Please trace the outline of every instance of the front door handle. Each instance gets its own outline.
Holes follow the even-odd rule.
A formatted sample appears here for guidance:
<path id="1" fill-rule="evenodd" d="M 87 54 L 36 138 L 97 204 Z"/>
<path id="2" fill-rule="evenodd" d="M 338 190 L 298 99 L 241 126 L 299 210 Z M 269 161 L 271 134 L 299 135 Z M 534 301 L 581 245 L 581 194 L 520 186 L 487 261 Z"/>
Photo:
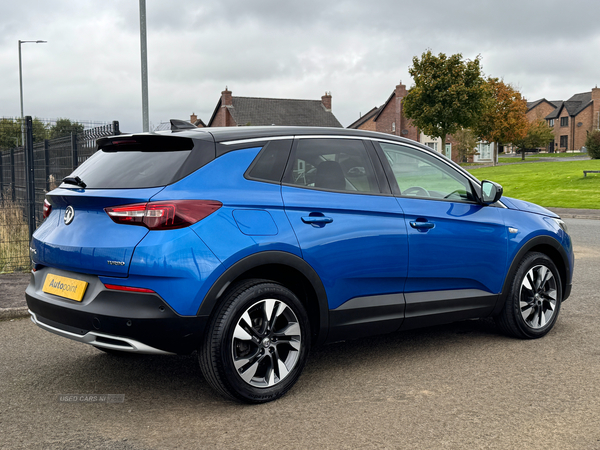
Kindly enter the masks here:
<path id="1" fill-rule="evenodd" d="M 412 221 L 408 223 L 410 223 L 411 227 L 422 230 L 423 229 L 431 229 L 435 227 L 435 224 L 430 222 L 414 221 Z"/>
<path id="2" fill-rule="evenodd" d="M 301 219 L 304 223 L 309 224 L 310 224 L 315 227 L 322 227 L 327 224 L 333 222 L 333 218 L 321 215 L 311 215 L 309 216 L 305 216 L 301 217 Z"/>

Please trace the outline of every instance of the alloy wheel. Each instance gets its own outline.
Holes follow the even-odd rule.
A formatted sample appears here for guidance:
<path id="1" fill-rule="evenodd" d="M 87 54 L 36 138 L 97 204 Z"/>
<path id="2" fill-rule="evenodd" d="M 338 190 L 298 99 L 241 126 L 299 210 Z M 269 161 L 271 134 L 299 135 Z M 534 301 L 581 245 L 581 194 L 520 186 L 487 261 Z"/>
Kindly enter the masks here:
<path id="1" fill-rule="evenodd" d="M 272 387 L 285 379 L 296 365 L 302 345 L 302 336 L 300 326 L 295 313 L 288 305 L 280 300 L 272 299 L 264 299 L 255 303 L 242 314 L 234 329 L 232 340 L 232 354 L 234 366 L 240 378 L 253 387 L 262 388 Z"/>
<path id="2" fill-rule="evenodd" d="M 529 270 L 525 276 L 521 284 L 519 304 L 522 317 L 526 324 L 533 329 L 538 329 L 542 328 L 551 321 L 556 310 L 557 300 L 557 282 L 551 270 L 544 265 L 536 265 Z"/>

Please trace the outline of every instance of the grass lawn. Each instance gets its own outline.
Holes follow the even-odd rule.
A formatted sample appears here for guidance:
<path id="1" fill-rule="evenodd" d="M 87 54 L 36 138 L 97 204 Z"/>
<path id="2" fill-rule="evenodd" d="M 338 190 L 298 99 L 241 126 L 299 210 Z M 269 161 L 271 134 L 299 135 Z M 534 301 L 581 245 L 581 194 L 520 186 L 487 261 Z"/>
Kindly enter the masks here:
<path id="1" fill-rule="evenodd" d="M 505 195 L 539 204 L 546 207 L 578 208 L 589 209 L 600 209 L 600 174 L 589 174 L 584 179 L 583 170 L 600 170 L 600 160 L 587 160 L 583 161 L 549 162 L 539 162 L 535 164 L 521 164 L 473 169 L 468 170 L 480 180 L 487 179 L 498 182 L 503 186 Z"/>

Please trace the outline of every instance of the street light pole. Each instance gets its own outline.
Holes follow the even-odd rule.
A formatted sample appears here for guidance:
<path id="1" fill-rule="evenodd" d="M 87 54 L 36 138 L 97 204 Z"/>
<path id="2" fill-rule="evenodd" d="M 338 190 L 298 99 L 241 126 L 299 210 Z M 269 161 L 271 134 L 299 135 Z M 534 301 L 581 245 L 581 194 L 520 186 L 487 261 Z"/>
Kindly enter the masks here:
<path id="1" fill-rule="evenodd" d="M 148 78 L 147 55 L 146 19 L 146 5 L 145 0 L 139 0 L 140 24 L 140 34 L 141 56 L 141 66 L 142 88 L 142 104 L 143 126 L 143 132 L 149 132 L 149 118 L 148 95 Z"/>
<path id="2" fill-rule="evenodd" d="M 39 40 L 18 40 L 19 62 L 19 71 L 20 93 L 20 102 L 21 124 L 21 145 L 24 146 L 25 140 L 24 122 L 23 99 L 23 94 L 22 71 L 21 45 L 21 44 L 26 43 L 47 43 L 47 41 Z"/>

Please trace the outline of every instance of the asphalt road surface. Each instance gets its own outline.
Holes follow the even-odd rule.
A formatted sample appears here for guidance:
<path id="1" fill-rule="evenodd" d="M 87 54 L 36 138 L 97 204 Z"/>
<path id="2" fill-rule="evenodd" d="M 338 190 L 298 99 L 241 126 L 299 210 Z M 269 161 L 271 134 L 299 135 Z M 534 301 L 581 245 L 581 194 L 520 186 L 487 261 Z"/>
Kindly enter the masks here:
<path id="1" fill-rule="evenodd" d="M 600 449 L 600 221 L 566 219 L 577 249 L 573 293 L 563 307 L 554 331 L 541 340 L 523 341 L 500 336 L 491 323 L 472 321 L 331 345 L 314 350 L 299 382 L 284 398 L 266 405 L 250 406 L 237 404 L 217 397 L 202 378 L 195 356 L 149 356 L 117 358 L 41 330 L 26 319 L 0 322 L 0 449 L 74 449 L 78 448 L 129 449 L 221 448 L 226 449 L 386 448 L 397 449 Z M 99 395 L 116 394 L 109 403 Z"/>

